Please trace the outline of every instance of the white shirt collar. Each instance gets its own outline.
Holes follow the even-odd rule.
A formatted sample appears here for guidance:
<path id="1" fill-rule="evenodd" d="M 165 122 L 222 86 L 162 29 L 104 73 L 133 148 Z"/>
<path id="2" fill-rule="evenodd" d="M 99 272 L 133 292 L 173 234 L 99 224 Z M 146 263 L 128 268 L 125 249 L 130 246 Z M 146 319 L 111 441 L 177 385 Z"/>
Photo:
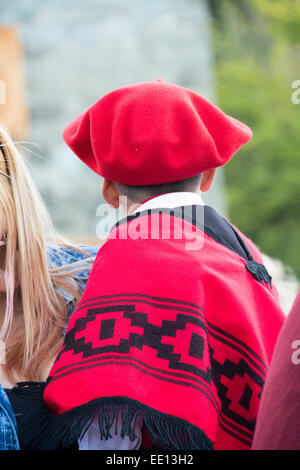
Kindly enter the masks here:
<path id="1" fill-rule="evenodd" d="M 204 205 L 202 198 L 200 193 L 186 192 L 173 192 L 154 197 L 138 206 L 131 214 L 151 209 L 164 208 L 169 208 L 171 209 L 176 207 L 192 205 Z"/>

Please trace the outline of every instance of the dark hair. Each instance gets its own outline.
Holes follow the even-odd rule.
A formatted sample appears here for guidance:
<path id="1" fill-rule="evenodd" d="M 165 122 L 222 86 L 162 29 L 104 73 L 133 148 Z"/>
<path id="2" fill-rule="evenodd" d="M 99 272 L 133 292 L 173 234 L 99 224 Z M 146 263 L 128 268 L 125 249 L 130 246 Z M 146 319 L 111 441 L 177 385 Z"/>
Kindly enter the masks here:
<path id="1" fill-rule="evenodd" d="M 201 178 L 201 174 L 182 180 L 175 182 L 168 183 L 156 185 L 138 186 L 132 186 L 120 183 L 116 183 L 121 193 L 127 197 L 133 202 L 140 203 L 147 199 L 151 197 L 173 192 L 195 192 L 199 189 Z"/>

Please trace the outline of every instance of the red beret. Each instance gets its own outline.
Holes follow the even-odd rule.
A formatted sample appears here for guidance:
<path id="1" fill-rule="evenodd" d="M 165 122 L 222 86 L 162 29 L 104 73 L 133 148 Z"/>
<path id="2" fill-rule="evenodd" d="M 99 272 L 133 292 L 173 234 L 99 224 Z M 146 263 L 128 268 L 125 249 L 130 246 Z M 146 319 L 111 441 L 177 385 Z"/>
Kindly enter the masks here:
<path id="1" fill-rule="evenodd" d="M 121 88 L 108 93 L 67 126 L 63 134 L 65 141 L 78 157 L 99 175 L 120 183 L 131 185 L 153 185 L 177 181 L 197 175 L 206 170 L 220 166 L 226 163 L 240 147 L 251 139 L 252 133 L 250 128 L 234 118 L 227 115 L 214 105 L 196 93 L 180 86 L 158 80 L 154 82 L 139 83 Z"/>

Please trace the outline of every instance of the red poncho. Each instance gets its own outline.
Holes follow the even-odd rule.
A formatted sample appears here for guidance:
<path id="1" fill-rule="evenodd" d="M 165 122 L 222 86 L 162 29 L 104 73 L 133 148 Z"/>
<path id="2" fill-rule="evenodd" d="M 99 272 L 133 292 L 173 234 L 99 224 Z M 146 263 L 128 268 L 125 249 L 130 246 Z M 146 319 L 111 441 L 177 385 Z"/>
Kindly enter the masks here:
<path id="1" fill-rule="evenodd" d="M 300 450 L 300 402 L 299 398 L 300 390 L 299 342 L 300 334 L 300 290 L 291 309 L 281 331 L 274 352 L 262 398 L 257 421 L 252 448 L 256 450 Z"/>
<path id="2" fill-rule="evenodd" d="M 82 299 L 70 321 L 65 341 L 52 368 L 44 394 L 44 400 L 55 414 L 57 422 L 63 423 L 65 435 L 79 435 L 100 408 L 99 423 L 104 435 L 115 418 L 116 408 L 110 405 L 126 405 L 126 415 L 122 416 L 122 433 L 130 435 L 138 412 L 142 412 L 145 431 L 155 446 L 165 449 L 250 449 L 260 398 L 275 343 L 284 318 L 270 278 L 262 263 L 260 253 L 249 240 L 211 208 L 205 207 L 204 227 L 195 214 L 195 207 L 188 213 L 181 208 L 137 213 L 116 226 L 98 254 L 93 267 Z M 200 250 L 186 249 L 191 240 L 191 233 L 204 238 L 204 245 Z M 51 440 L 56 432 L 49 430 Z"/>

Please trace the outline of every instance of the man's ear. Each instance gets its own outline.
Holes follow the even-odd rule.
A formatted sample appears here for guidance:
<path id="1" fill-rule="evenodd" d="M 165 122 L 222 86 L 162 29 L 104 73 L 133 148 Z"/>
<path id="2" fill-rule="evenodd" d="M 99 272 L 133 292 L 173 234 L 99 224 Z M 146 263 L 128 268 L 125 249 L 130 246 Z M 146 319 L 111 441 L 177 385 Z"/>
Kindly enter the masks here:
<path id="1" fill-rule="evenodd" d="M 210 189 L 214 179 L 216 171 L 216 168 L 213 168 L 202 173 L 202 176 L 200 184 L 200 188 L 201 192 L 205 192 L 209 190 Z"/>
<path id="2" fill-rule="evenodd" d="M 119 199 L 119 193 L 118 193 L 116 188 L 114 182 L 105 178 L 104 179 L 104 180 L 102 188 L 102 194 L 105 200 L 108 204 L 112 206 L 116 209 L 118 208 L 120 204 Z"/>

